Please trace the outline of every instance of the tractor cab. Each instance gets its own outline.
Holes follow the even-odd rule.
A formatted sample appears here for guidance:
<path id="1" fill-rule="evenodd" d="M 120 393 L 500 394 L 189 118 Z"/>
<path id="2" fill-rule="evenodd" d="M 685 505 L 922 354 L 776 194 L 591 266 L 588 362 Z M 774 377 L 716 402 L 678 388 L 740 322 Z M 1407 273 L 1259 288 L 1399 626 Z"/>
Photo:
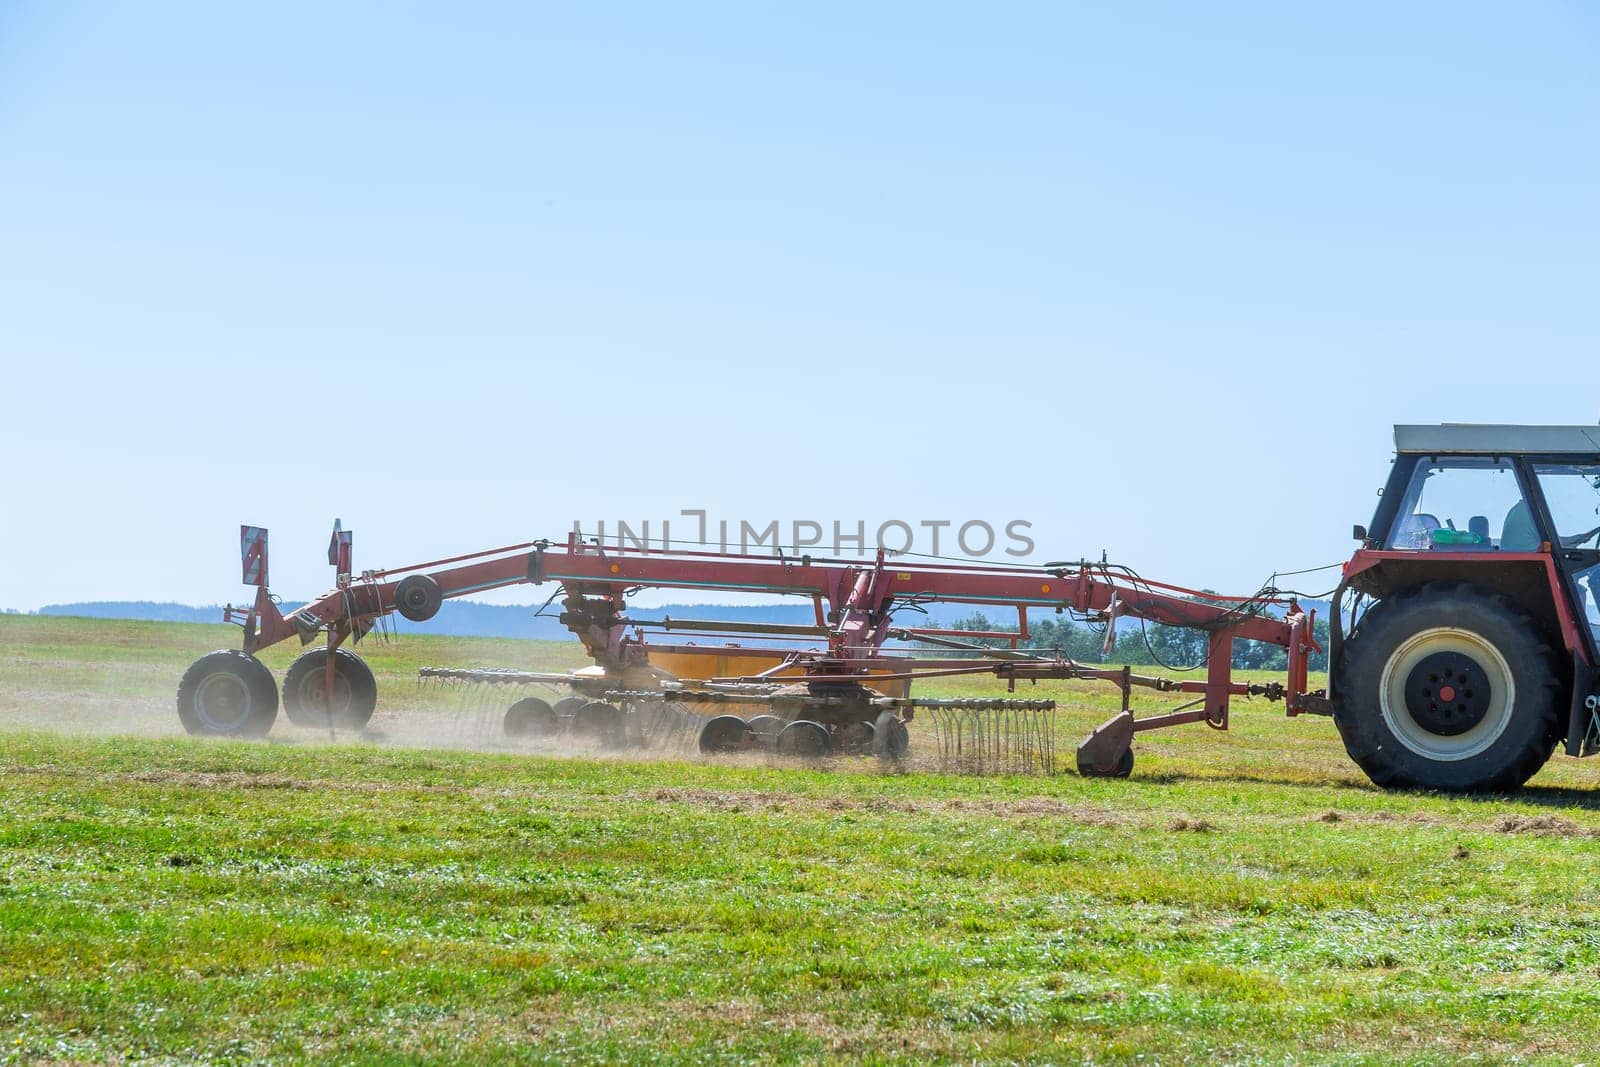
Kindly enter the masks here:
<path id="1" fill-rule="evenodd" d="M 1450 576 L 1482 582 L 1512 594 L 1546 622 L 1560 628 L 1564 608 L 1590 662 L 1600 662 L 1600 446 L 1600 427 L 1441 426 L 1396 426 L 1396 461 L 1358 559 L 1369 565 L 1352 587 L 1380 595 L 1393 590 L 1395 583 Z M 1559 575 L 1558 588 L 1538 589 L 1552 571 Z"/>
<path id="2" fill-rule="evenodd" d="M 1395 427 L 1396 459 L 1370 526 L 1355 528 L 1362 546 L 1345 566 L 1333 618 L 1330 696 L 1348 751 L 1379 783 L 1455 789 L 1513 788 L 1538 769 L 1559 739 L 1574 756 L 1600 750 L 1600 700 L 1593 683 L 1600 650 L 1600 427 L 1448 425 Z M 1340 623 L 1348 606 L 1349 632 Z"/>

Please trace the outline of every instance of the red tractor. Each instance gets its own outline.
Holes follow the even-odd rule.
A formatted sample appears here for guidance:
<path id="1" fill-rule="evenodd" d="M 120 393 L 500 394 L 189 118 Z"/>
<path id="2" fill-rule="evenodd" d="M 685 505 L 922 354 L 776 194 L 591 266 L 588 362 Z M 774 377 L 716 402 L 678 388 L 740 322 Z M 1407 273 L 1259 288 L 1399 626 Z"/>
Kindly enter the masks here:
<path id="1" fill-rule="evenodd" d="M 1370 525 L 1353 532 L 1362 545 L 1345 566 L 1330 620 L 1330 703 L 1350 757 L 1379 785 L 1462 791 L 1518 788 L 1543 765 L 1562 740 L 1569 755 L 1590 755 L 1600 742 L 1594 675 L 1600 619 L 1600 427 L 1449 425 L 1395 427 L 1397 458 Z"/>

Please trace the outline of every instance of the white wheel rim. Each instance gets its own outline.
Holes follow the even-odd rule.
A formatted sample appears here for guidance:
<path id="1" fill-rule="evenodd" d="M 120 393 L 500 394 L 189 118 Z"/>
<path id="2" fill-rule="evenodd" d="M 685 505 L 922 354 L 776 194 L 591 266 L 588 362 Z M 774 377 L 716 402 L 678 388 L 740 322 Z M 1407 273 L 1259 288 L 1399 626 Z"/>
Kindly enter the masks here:
<path id="1" fill-rule="evenodd" d="M 193 700 L 196 714 L 212 732 L 227 733 L 236 729 L 248 719 L 251 710 L 252 698 L 249 688 L 240 678 L 230 673 L 218 672 L 205 677 L 196 688 Z"/>
<path id="2" fill-rule="evenodd" d="M 1386 662 L 1379 689 L 1381 712 L 1385 723 L 1401 745 L 1421 757 L 1442 762 L 1454 762 L 1471 758 L 1489 749 L 1508 728 L 1515 705 L 1514 678 L 1505 659 L 1493 644 L 1472 631 L 1448 627 L 1437 627 L 1416 633 L 1400 645 Z M 1490 691 L 1489 707 L 1481 720 L 1469 730 L 1453 735 L 1437 734 L 1417 722 L 1407 707 L 1405 688 L 1412 670 L 1425 658 L 1438 652 L 1455 652 L 1472 658 L 1486 674 Z"/>

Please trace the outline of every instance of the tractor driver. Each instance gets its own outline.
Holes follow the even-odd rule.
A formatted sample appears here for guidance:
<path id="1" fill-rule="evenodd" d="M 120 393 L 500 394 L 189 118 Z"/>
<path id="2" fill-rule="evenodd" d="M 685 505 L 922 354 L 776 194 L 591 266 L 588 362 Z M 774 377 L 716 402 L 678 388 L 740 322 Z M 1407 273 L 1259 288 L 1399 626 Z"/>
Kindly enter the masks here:
<path id="1" fill-rule="evenodd" d="M 1529 507 L 1525 501 L 1520 500 L 1508 511 L 1499 545 L 1502 551 L 1537 552 L 1541 540 L 1533 521 Z M 1600 568 L 1591 566 L 1573 576 L 1585 619 L 1596 638 L 1600 642 L 1600 585 Z M 1583 533 L 1561 537 L 1560 541 L 1563 548 L 1576 548 L 1600 532 L 1600 526 Z"/>
<path id="2" fill-rule="evenodd" d="M 1499 546 L 1502 551 L 1533 552 L 1538 550 L 1541 540 L 1533 521 L 1530 510 L 1525 500 L 1519 500 L 1508 512 L 1503 528 Z M 1562 547 L 1574 549 L 1600 534 L 1600 526 L 1582 533 L 1560 537 Z"/>
<path id="3" fill-rule="evenodd" d="M 1531 552 L 1537 550 L 1540 539 L 1532 519 L 1531 512 L 1525 500 L 1519 499 L 1506 516 L 1499 547 L 1502 551 Z"/>

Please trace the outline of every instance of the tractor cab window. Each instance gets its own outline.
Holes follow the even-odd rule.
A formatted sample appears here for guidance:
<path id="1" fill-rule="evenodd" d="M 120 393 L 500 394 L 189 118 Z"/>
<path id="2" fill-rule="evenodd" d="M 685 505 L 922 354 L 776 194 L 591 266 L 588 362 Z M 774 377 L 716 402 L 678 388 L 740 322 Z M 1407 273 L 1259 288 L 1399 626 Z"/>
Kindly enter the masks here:
<path id="1" fill-rule="evenodd" d="M 1564 548 L 1598 548 L 1600 535 L 1600 464 L 1537 464 L 1535 470 L 1556 533 Z"/>
<path id="2" fill-rule="evenodd" d="M 1600 464 L 1535 464 L 1536 476 L 1557 536 L 1565 549 L 1593 551 L 1600 547 L 1600 485 Z M 1579 555 L 1569 566 L 1568 576 L 1577 603 L 1596 641 L 1600 643 L 1600 564 L 1593 555 Z"/>
<path id="3" fill-rule="evenodd" d="M 1537 551 L 1540 538 L 1510 462 L 1488 458 L 1463 457 L 1418 464 L 1385 546 L 1392 549 L 1427 551 Z"/>

